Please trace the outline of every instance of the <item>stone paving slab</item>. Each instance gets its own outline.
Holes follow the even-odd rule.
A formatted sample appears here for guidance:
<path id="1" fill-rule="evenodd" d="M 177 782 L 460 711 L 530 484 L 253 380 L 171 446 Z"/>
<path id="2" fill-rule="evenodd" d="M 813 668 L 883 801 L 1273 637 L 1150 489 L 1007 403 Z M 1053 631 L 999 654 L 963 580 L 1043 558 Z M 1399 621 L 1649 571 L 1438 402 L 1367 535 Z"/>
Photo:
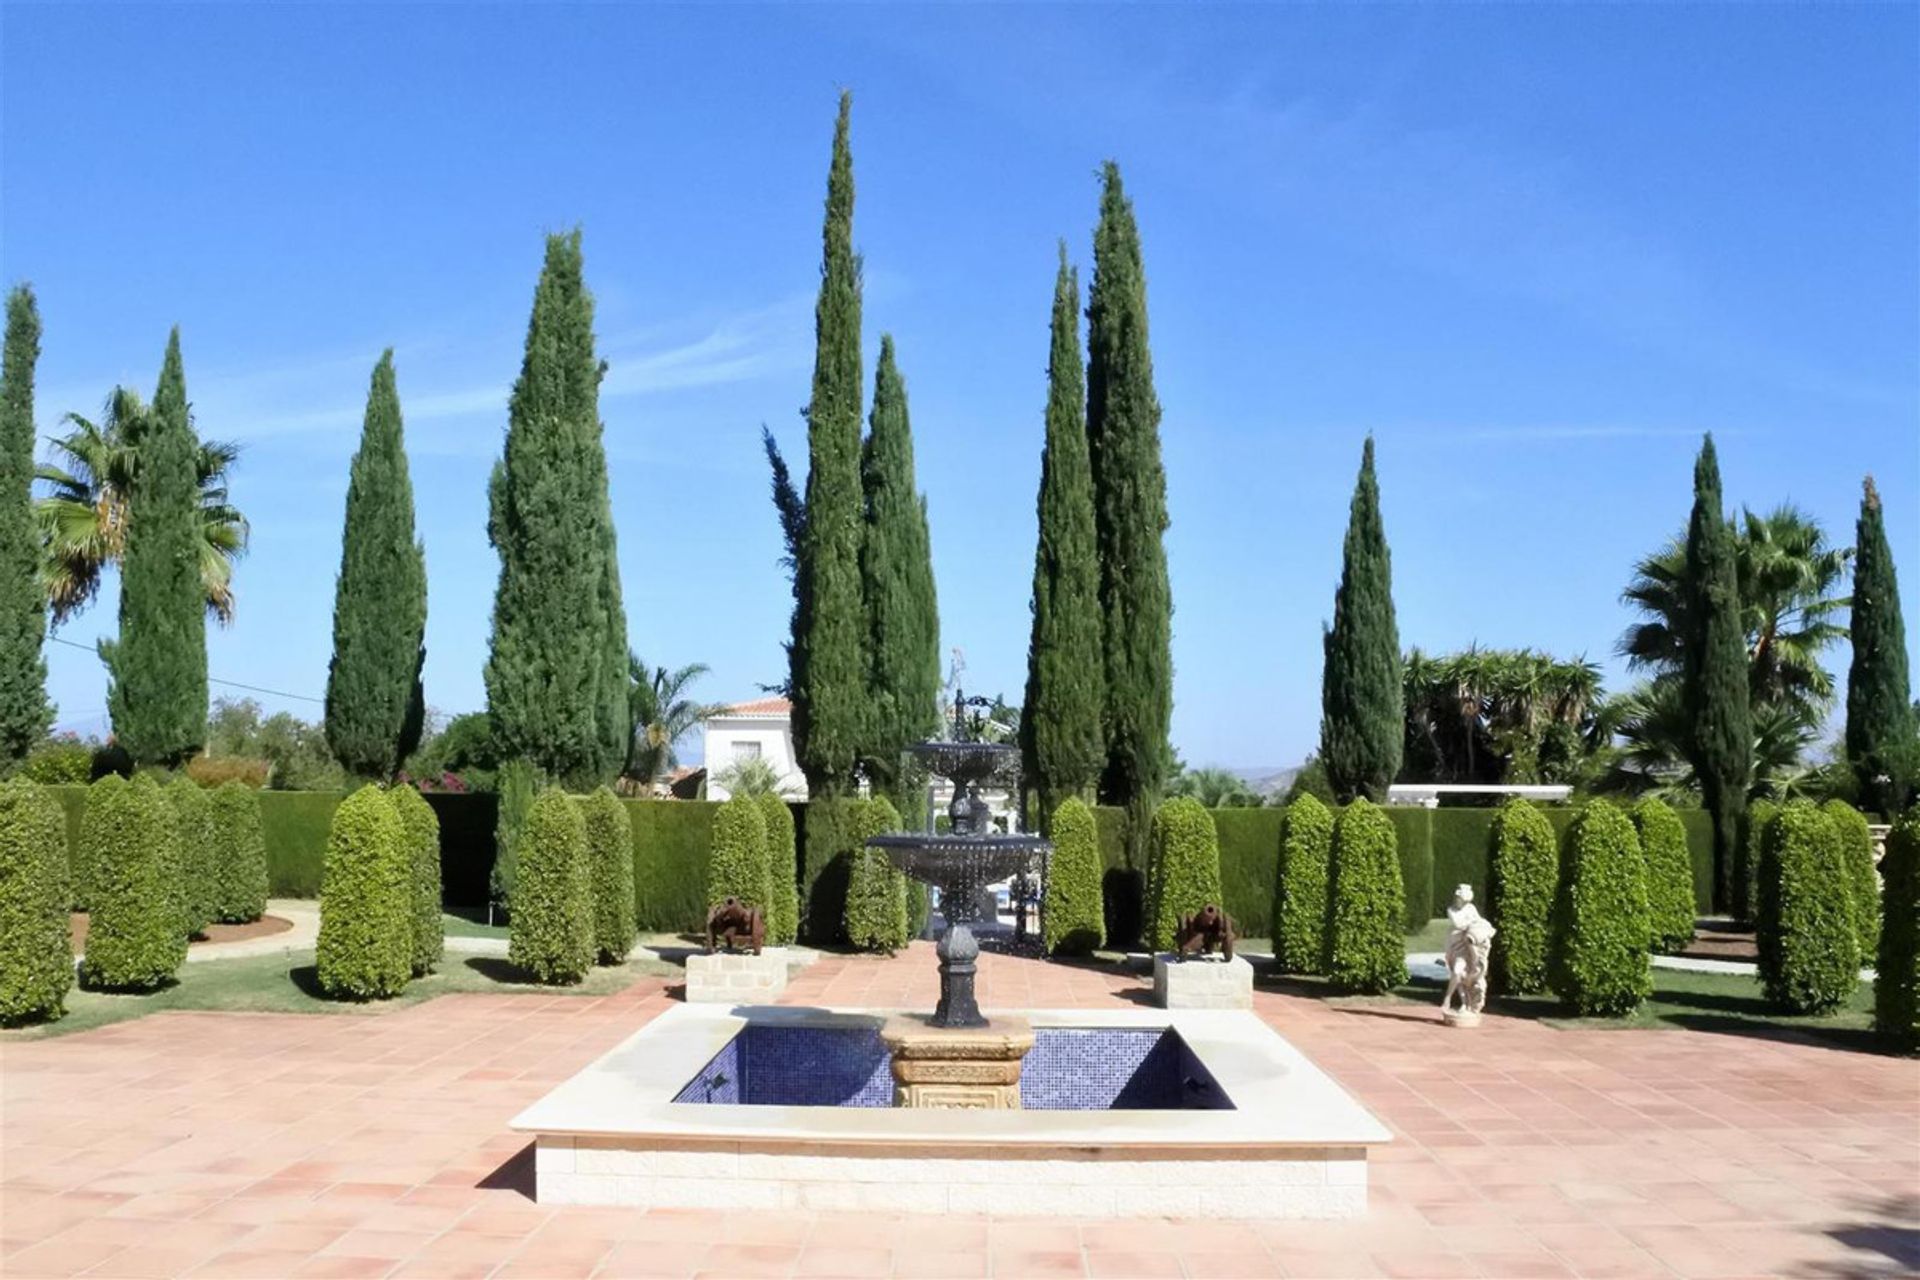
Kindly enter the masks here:
<path id="1" fill-rule="evenodd" d="M 550 1207 L 531 1202 L 531 1144 L 505 1127 L 509 1118 L 669 1005 L 666 980 L 646 977 L 616 996 L 458 995 L 365 1016 L 166 1013 L 59 1038 L 0 1038 L 0 1274 L 11 1280 L 56 1276 L 1183 1276 L 1820 1276 L 1878 1278 L 1920 1273 L 1920 1062 L 1840 1050 L 1804 1039 L 1672 1030 L 1564 1030 L 1493 1016 L 1472 1036 L 1446 1031 L 1426 1008 L 1255 992 L 1255 1010 L 1362 1100 L 1397 1136 L 1372 1164 L 1372 1209 L 1361 1222 L 1249 1224 L 818 1213 L 743 1214 Z M 894 959 L 829 956 L 792 976 L 784 1003 L 923 1007 L 934 999 L 932 948 L 919 944 Z M 1148 984 L 1132 973 L 987 955 L 980 961 L 985 1006 L 1100 1007 L 1144 1003 Z"/>

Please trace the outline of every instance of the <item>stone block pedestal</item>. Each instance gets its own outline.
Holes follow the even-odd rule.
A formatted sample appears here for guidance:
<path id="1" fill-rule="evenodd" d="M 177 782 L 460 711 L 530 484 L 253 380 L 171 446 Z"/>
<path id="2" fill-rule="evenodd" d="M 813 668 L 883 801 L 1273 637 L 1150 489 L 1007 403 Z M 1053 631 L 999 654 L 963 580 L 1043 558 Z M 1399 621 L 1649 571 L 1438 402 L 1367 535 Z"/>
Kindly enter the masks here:
<path id="1" fill-rule="evenodd" d="M 1155 1005 L 1168 1009 L 1252 1009 L 1253 968 L 1245 958 L 1237 956 L 1231 961 L 1208 957 L 1192 957 L 1182 960 L 1166 953 L 1155 956 L 1153 972 Z"/>
<path id="2" fill-rule="evenodd" d="M 1034 1033 L 1027 1018 L 996 1015 L 988 1026 L 975 1028 L 932 1027 L 923 1017 L 897 1014 L 883 1025 L 880 1035 L 892 1056 L 896 1107 L 1005 1110 L 1022 1108 L 1019 1083 L 1023 1059 L 1034 1043 Z"/>
<path id="3" fill-rule="evenodd" d="M 784 948 L 767 948 L 760 955 L 720 952 L 687 956 L 685 966 L 685 998 L 688 1003 L 762 1004 L 774 1002 L 785 988 L 788 974 L 787 958 Z"/>

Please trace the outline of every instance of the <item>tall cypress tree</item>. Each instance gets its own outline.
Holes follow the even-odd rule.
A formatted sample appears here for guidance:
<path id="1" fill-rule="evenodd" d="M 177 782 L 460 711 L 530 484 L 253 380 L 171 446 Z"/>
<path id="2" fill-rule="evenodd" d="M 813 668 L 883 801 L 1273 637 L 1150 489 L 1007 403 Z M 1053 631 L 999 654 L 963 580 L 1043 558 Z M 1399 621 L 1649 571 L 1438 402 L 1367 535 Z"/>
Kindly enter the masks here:
<path id="1" fill-rule="evenodd" d="M 1040 486 L 1027 680 L 1020 727 L 1025 781 L 1039 796 L 1042 821 L 1048 821 L 1060 803 L 1089 790 L 1101 773 L 1105 752 L 1101 721 L 1104 695 L 1100 577 L 1091 467 L 1085 421 L 1085 391 L 1080 338 L 1078 276 L 1062 242 L 1050 323 L 1049 382 Z"/>
<path id="2" fill-rule="evenodd" d="M 337 583 L 324 727 L 330 749 L 348 773 L 365 778 L 389 779 L 420 740 L 424 711 L 421 681 L 427 588 L 423 549 L 415 536 L 413 497 L 391 349 L 386 350 L 373 371 L 359 448 L 352 461 L 345 511 L 341 567 Z"/>
<path id="3" fill-rule="evenodd" d="M 863 445 L 861 468 L 865 511 L 861 564 L 869 660 L 869 696 L 865 757 L 869 779 L 903 811 L 918 812 L 917 779 L 901 764 L 904 747 L 929 735 L 937 725 L 941 674 L 937 601 L 924 496 L 917 493 L 908 403 L 891 336 L 883 334 L 868 436 Z"/>
<path id="4" fill-rule="evenodd" d="M 34 383 L 41 329 L 35 296 L 29 286 L 19 285 L 7 297 L 4 354 L 0 361 L 0 761 L 20 761 L 45 734 L 52 716 L 45 692 L 46 667 L 42 654 L 46 605 L 40 574 L 40 545 L 30 492 L 34 473 Z"/>
<path id="5" fill-rule="evenodd" d="M 1368 436 L 1351 504 L 1333 620 L 1323 634 L 1323 710 L 1321 754 L 1331 785 L 1342 803 L 1360 796 L 1381 804 L 1400 767 L 1404 743 L 1404 690 L 1391 583 L 1390 553 L 1384 531 L 1374 460 L 1374 441 Z"/>
<path id="6" fill-rule="evenodd" d="M 1688 631 L 1682 650 L 1683 701 L 1691 731 L 1690 754 L 1714 828 L 1715 903 L 1723 908 L 1746 900 L 1745 887 L 1733 884 L 1738 846 L 1744 829 L 1753 745 L 1746 638 L 1741 614 L 1734 535 L 1723 514 L 1721 483 L 1711 433 L 1704 440 L 1694 470 L 1694 500 L 1688 528 L 1682 584 Z"/>
<path id="7" fill-rule="evenodd" d="M 99 646 L 110 675 L 108 707 L 115 736 L 137 763 L 174 767 L 195 752 L 204 743 L 208 706 L 205 599 L 199 571 L 202 528 L 197 470 L 198 443 L 191 423 L 177 326 L 171 333 L 153 403 L 139 418 L 133 442 L 138 463 L 128 502 L 127 542 L 122 565 L 118 637 Z"/>
<path id="8" fill-rule="evenodd" d="M 1872 476 L 1866 477 L 1857 525 L 1850 627 L 1852 653 L 1848 689 L 1845 739 L 1848 762 L 1857 777 L 1860 803 L 1893 819 L 1905 808 L 1914 779 L 1917 728 L 1912 711 L 1906 641 L 1895 570 L 1880 501 Z"/>
<path id="9" fill-rule="evenodd" d="M 624 753 L 626 678 L 624 621 L 621 617 L 597 390 L 605 368 L 594 353 L 592 298 L 584 283 L 580 232 L 548 236 L 544 266 L 535 294 L 522 369 L 511 394 L 505 452 L 491 479 L 489 537 L 502 558 L 485 679 L 493 728 L 503 757 L 524 760 L 545 776 L 582 788 L 608 779 Z M 618 708 L 606 689 L 615 674 L 609 657 L 617 641 L 621 654 Z M 615 756 L 609 716 L 617 720 L 622 748 Z"/>
<path id="10" fill-rule="evenodd" d="M 816 361 L 808 410 L 809 470 L 806 488 L 806 517 L 799 546 L 791 662 L 794 748 L 812 796 L 826 798 L 852 791 L 867 696 L 859 558 L 862 538 L 861 437 L 861 266 L 852 246 L 854 187 L 849 140 L 850 94 L 842 92 L 834 137 L 823 233 L 822 281 L 816 308 Z"/>
<path id="11" fill-rule="evenodd" d="M 1105 762 L 1099 788 L 1105 801 L 1129 807 L 1136 841 L 1143 839 L 1171 762 L 1169 735 L 1172 706 L 1171 599 L 1163 536 L 1169 524 L 1159 438 L 1160 407 L 1153 385 L 1144 272 L 1138 228 L 1116 164 L 1104 164 L 1101 209 L 1094 240 L 1094 271 L 1089 297 L 1087 425 L 1101 575 L 1100 596 L 1103 618 Z"/>

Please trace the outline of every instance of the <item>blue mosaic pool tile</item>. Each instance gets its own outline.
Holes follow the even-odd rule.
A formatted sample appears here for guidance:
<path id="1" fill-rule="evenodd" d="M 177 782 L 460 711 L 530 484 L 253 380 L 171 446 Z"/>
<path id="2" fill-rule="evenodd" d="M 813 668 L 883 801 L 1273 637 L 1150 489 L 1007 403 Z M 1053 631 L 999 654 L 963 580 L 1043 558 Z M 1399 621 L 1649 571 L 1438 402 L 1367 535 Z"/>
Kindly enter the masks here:
<path id="1" fill-rule="evenodd" d="M 1031 1110 L 1111 1110 L 1232 1109 L 1233 1104 L 1197 1056 L 1175 1030 L 1163 1028 L 1047 1028 L 1036 1031 L 1035 1044 L 1022 1065 L 1021 1104 Z M 886 1107 L 892 1104 L 891 1062 L 876 1028 L 749 1025 L 724 1047 L 676 1096 L 675 1102 L 703 1104 Z"/>

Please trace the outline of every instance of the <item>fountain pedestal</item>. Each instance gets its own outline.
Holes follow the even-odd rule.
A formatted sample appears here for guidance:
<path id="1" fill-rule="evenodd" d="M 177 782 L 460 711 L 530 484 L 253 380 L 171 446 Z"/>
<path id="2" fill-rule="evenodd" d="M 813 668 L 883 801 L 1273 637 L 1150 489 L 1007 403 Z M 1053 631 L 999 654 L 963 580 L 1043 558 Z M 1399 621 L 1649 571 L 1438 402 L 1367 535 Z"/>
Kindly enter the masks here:
<path id="1" fill-rule="evenodd" d="M 904 1014 L 892 1016 L 879 1032 L 891 1055 L 896 1107 L 917 1108 L 1007 1110 L 1022 1108 L 1019 1081 L 1023 1059 L 1035 1042 L 1032 1027 L 1026 1018 L 997 1015 L 990 1025 L 974 1027 L 942 1027 L 919 1015 Z"/>

